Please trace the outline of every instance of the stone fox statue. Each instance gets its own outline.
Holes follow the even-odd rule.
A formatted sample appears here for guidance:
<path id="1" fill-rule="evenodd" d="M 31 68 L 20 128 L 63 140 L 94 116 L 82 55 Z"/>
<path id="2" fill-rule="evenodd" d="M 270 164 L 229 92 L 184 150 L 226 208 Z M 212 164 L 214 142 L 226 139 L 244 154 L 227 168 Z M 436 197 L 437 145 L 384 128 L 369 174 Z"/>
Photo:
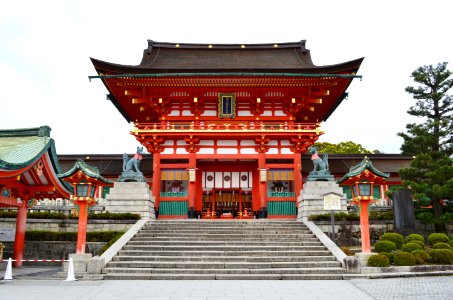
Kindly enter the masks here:
<path id="1" fill-rule="evenodd" d="M 123 155 L 123 172 L 136 172 L 141 173 L 140 168 L 139 170 L 140 161 L 142 160 L 143 148 L 144 147 L 137 147 L 137 151 L 133 158 L 132 158 L 128 160 L 128 156 L 126 152 Z"/>
<path id="2" fill-rule="evenodd" d="M 318 157 L 317 149 L 315 146 L 311 146 L 310 148 L 309 146 L 309 152 L 312 156 L 311 157 L 312 163 L 313 161 L 314 168 L 310 173 L 310 175 L 320 175 L 327 174 L 329 173 L 328 154 L 326 153 L 324 154 L 322 159 Z"/>

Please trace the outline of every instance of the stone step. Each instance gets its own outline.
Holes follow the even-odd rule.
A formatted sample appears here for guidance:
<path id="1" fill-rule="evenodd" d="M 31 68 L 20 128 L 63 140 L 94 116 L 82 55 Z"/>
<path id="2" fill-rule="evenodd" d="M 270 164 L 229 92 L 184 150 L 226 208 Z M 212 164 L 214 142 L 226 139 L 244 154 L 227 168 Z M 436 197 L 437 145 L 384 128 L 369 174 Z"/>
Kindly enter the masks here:
<path id="1" fill-rule="evenodd" d="M 141 255 L 140 257 L 128 255 L 118 255 L 113 258 L 113 261 L 137 261 L 138 257 L 140 261 L 147 262 L 151 261 L 156 262 L 297 262 L 318 261 L 316 262 L 325 261 L 336 261 L 335 257 L 331 256 L 292 256 L 288 257 L 284 256 L 218 256 L 154 256 Z"/>
<path id="2" fill-rule="evenodd" d="M 201 234 L 193 232 L 194 233 L 173 233 L 170 237 L 188 237 L 188 238 L 192 237 L 217 238 L 252 238 L 256 239 L 261 238 L 297 238 L 301 239 L 306 238 L 312 238 L 316 236 L 313 234 L 297 234 L 299 233 L 291 234 L 278 234 L 280 235 L 272 234 L 268 234 L 264 233 L 251 235 L 244 233 L 237 234 L 233 233 L 217 234 Z M 135 236 L 140 237 L 166 237 L 170 236 L 169 234 L 161 233 L 153 233 L 149 234 L 145 233 L 139 233 Z"/>
<path id="3" fill-rule="evenodd" d="M 104 273 L 108 274 L 112 273 L 139 274 L 150 274 L 154 273 L 167 274 L 171 273 L 188 274 L 342 274 L 346 271 L 342 268 L 333 267 L 325 268 L 280 268 L 258 269 L 185 269 L 177 268 L 179 269 L 171 268 L 167 269 L 163 268 L 155 269 L 157 268 L 116 268 L 113 267 L 104 269 Z"/>
<path id="4" fill-rule="evenodd" d="M 278 251 L 287 250 L 285 251 L 294 250 L 304 251 L 310 250 L 314 251 L 321 250 L 326 250 L 325 246 L 272 246 L 274 245 L 269 246 L 265 245 L 261 246 L 201 246 L 182 245 L 178 246 L 162 246 L 154 245 L 150 246 L 142 245 L 130 245 L 128 244 L 123 247 L 124 250 L 134 250 L 157 251 L 197 251 L 213 250 L 230 251 Z"/>
<path id="5" fill-rule="evenodd" d="M 156 274 L 133 274 L 111 273 L 104 276 L 104 280 L 342 280 L 344 275 L 338 274 Z"/>
<path id="6" fill-rule="evenodd" d="M 312 234 L 312 232 L 308 230 L 304 229 L 279 229 L 261 230 L 249 229 L 245 230 L 239 229 L 197 229 L 188 229 L 180 230 L 176 229 L 166 230 L 160 230 L 156 229 L 148 230 L 140 230 L 137 234 L 168 234 L 168 235 L 185 233 L 183 234 L 245 234 L 247 235 L 254 234 L 258 235 L 263 234 L 301 234 L 303 235 L 308 234 Z"/>
<path id="7" fill-rule="evenodd" d="M 295 243 L 303 241 L 308 242 L 316 242 L 320 241 L 317 238 L 313 237 L 301 239 L 299 238 L 277 238 L 279 237 L 271 238 L 263 238 L 259 239 L 251 237 L 235 238 L 226 238 L 218 237 L 214 238 L 198 237 L 189 237 L 180 236 L 176 237 L 135 237 L 130 241 L 157 242 L 168 242 L 179 241 L 184 243 L 186 242 L 217 243 L 224 243 L 241 242 L 241 241 L 246 243 L 250 242 L 254 242 L 261 241 L 265 243 L 277 243 L 290 242 Z"/>
<path id="8" fill-rule="evenodd" d="M 129 242 L 128 241 L 128 245 L 155 245 L 159 246 L 170 245 L 185 245 L 212 246 L 210 245 L 219 246 L 227 246 L 231 245 L 246 246 L 267 245 L 282 246 L 320 246 L 323 244 L 316 239 L 313 239 L 309 241 L 273 241 L 253 240 L 243 241 L 245 240 L 235 241 L 236 240 L 229 241 L 219 240 L 215 241 L 197 240 L 199 241 L 185 240 L 178 240 L 160 241 L 156 241 L 152 239 L 139 239 L 135 238 Z"/>
<path id="9" fill-rule="evenodd" d="M 133 255 L 137 256 L 137 260 L 140 259 L 139 256 L 181 256 L 208 256 L 213 255 L 218 256 L 228 256 L 232 257 L 237 256 L 243 256 L 245 252 L 243 251 L 177 251 L 155 251 L 133 250 L 120 250 L 119 255 L 131 256 Z M 258 256 L 286 256 L 284 257 L 293 256 L 329 256 L 331 255 L 330 251 L 326 250 L 319 250 L 315 251 L 246 251 L 247 256 L 253 257 Z"/>
<path id="10" fill-rule="evenodd" d="M 234 268 L 239 269 L 254 269 L 277 268 L 314 268 L 337 267 L 341 267 L 341 263 L 336 261 L 319 261 L 297 262 L 150 262 L 141 260 L 139 261 L 112 261 L 108 263 L 107 267 L 126 268 L 137 268 L 141 267 L 146 268 L 166 268 L 199 269 L 197 268 L 206 269 L 230 269 Z"/>

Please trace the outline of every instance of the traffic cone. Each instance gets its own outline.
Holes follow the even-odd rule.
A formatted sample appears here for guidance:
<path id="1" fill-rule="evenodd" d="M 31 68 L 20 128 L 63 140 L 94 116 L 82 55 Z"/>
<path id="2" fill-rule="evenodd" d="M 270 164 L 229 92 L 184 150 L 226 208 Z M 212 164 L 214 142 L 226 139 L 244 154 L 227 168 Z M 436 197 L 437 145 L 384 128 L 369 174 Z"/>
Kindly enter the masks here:
<path id="1" fill-rule="evenodd" d="M 69 261 L 68 271 L 67 278 L 65 281 L 76 281 L 77 279 L 75 278 L 73 262 L 72 258 L 70 258 Z"/>
<path id="2" fill-rule="evenodd" d="M 9 257 L 8 261 L 4 277 L 3 279 L 4 281 L 9 280 L 13 280 L 12 273 L 12 259 L 10 258 Z"/>

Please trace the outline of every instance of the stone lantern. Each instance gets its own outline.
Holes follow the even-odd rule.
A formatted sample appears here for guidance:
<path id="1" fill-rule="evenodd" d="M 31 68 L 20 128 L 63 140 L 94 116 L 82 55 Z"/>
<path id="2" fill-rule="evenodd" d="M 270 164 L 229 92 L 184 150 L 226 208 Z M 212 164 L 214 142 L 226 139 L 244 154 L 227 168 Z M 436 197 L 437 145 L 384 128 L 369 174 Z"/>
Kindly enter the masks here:
<path id="1" fill-rule="evenodd" d="M 375 191 L 380 192 L 380 186 L 385 184 L 385 178 L 389 178 L 390 174 L 381 172 L 374 167 L 368 157 L 365 157 L 358 165 L 351 167 L 349 172 L 337 182 L 342 186 L 350 186 L 352 193 L 352 203 L 358 206 L 360 214 L 360 222 L 362 246 L 362 253 L 370 253 L 370 245 L 369 222 L 368 213 L 369 209 L 369 205 L 375 201 L 374 194 Z M 379 187 L 376 190 L 375 187 Z"/>

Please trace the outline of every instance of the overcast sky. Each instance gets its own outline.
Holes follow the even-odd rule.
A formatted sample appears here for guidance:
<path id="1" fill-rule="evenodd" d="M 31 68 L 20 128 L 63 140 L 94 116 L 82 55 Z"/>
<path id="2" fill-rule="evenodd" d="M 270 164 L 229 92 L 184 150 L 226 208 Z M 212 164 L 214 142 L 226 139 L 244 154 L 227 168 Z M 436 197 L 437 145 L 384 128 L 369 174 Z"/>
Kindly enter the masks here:
<path id="1" fill-rule="evenodd" d="M 336 142 L 352 140 L 371 150 L 376 149 L 386 153 L 399 153 L 402 140 L 395 133 L 405 130 L 406 123 L 417 121 L 405 113 L 414 102 L 404 90 L 406 86 L 413 84 L 409 74 L 419 66 L 453 61 L 452 19 L 453 1 L 354 1 L 350 0 L 316 1 L 248 1 L 244 0 L 178 1 L 93 1 L 24 1 L 3 1 L 0 6 L 0 128 L 22 128 L 50 125 L 58 154 L 133 153 L 137 144 L 129 132 L 132 128 L 105 97 L 107 91 L 99 79 L 89 82 L 88 75 L 96 75 L 89 57 L 121 64 L 139 64 L 148 39 L 163 42 L 198 43 L 268 43 L 293 42 L 306 39 L 315 65 L 334 64 L 365 57 L 359 73 L 364 80 L 355 79 L 348 90 L 349 96 L 322 126 L 325 134 L 319 141 Z"/>

